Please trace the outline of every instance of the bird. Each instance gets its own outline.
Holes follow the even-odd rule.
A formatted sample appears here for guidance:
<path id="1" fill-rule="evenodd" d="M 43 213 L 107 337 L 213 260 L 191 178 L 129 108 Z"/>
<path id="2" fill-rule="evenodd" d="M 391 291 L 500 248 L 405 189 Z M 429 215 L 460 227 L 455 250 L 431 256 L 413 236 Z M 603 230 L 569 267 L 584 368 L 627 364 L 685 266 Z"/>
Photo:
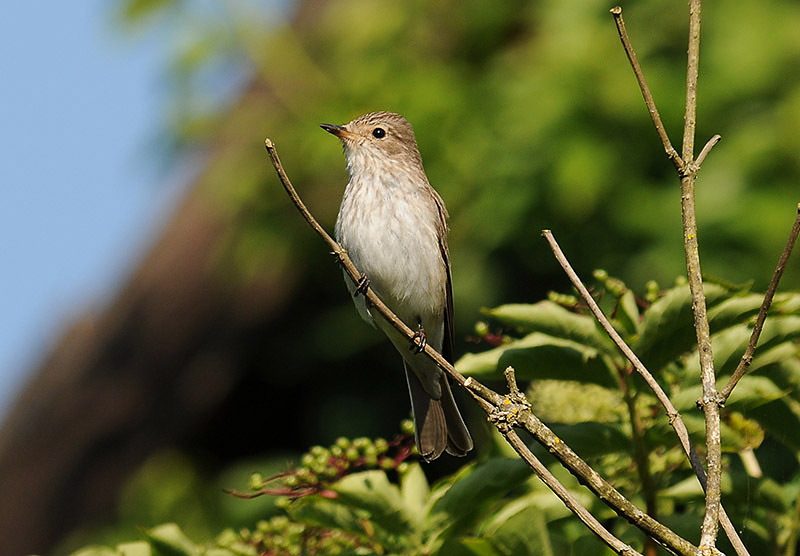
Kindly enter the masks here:
<path id="1" fill-rule="evenodd" d="M 437 350 L 450 362 L 454 362 L 453 299 L 450 260 L 448 244 L 448 214 L 442 198 L 429 183 L 411 124 L 400 114 L 382 111 L 367 113 L 343 125 L 321 124 L 322 128 L 340 139 L 344 150 L 349 178 L 336 220 L 335 237 L 362 275 L 358 283 L 345 279 L 357 309 L 362 318 L 383 332 L 402 356 L 415 426 L 415 441 L 421 457 L 429 463 L 445 452 L 455 456 L 465 456 L 473 447 L 473 441 L 454 399 L 448 376 L 435 362 L 422 353 L 426 344 Z M 382 318 L 373 316 L 363 294 L 367 286 L 408 326 L 416 331 L 412 342 Z"/>

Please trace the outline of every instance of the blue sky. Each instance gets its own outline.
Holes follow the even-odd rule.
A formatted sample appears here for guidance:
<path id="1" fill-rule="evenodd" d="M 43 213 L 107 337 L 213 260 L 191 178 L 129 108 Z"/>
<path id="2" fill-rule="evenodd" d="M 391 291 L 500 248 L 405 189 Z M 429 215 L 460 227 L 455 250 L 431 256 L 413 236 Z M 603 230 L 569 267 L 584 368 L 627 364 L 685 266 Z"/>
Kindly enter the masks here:
<path id="1" fill-rule="evenodd" d="M 166 106 L 162 81 L 167 59 L 168 40 L 156 32 L 127 36 L 115 29 L 108 1 L 88 0 L 81 2 L 54 2 L 45 7 L 36 2 L 6 2 L 0 22 L 0 229 L 0 415 L 4 414 L 29 371 L 42 359 L 68 321 L 90 308 L 101 308 L 140 257 L 174 203 L 181 179 L 159 175 L 152 150 Z"/>

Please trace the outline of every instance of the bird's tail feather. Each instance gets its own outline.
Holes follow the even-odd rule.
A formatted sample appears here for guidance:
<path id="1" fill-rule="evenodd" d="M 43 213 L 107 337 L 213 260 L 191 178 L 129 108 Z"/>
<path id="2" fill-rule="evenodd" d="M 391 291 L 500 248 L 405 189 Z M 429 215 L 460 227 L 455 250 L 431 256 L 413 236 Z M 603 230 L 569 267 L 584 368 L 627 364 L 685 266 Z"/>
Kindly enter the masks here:
<path id="1" fill-rule="evenodd" d="M 438 458 L 445 450 L 450 454 L 456 456 L 463 456 L 473 448 L 473 441 L 455 402 L 447 377 L 442 372 L 442 397 L 438 400 L 432 399 L 424 389 L 418 377 L 404 362 L 415 425 L 417 447 L 422 457 L 428 462 Z"/>

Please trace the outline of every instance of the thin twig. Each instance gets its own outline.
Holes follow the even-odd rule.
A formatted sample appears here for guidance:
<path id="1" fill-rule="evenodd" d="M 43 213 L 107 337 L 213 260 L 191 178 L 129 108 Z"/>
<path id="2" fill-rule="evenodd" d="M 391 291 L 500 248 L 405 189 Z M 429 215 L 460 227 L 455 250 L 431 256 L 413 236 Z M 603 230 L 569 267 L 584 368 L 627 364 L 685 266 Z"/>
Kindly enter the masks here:
<path id="1" fill-rule="evenodd" d="M 686 104 L 685 109 L 682 157 L 685 164 L 694 160 L 694 147 L 696 124 L 697 94 L 697 86 L 699 74 L 699 58 L 701 11 L 701 0 L 689 0 L 689 33 L 687 53 Z"/>
<path id="2" fill-rule="evenodd" d="M 638 61 L 638 59 L 630 41 L 622 15 L 622 9 L 619 5 L 610 10 L 616 24 L 619 36 L 633 70 L 650 115 L 663 146 L 666 153 L 679 170 L 682 166 L 682 162 L 680 156 L 672 145 L 658 111 L 653 97 Z"/>
<path id="3" fill-rule="evenodd" d="M 697 548 L 665 526 L 648 516 L 629 501 L 576 454 L 534 415 L 525 404 L 514 402 L 507 396 L 502 396 L 471 378 L 465 378 L 439 353 L 427 344 L 423 351 L 446 373 L 475 396 L 479 396 L 480 405 L 492 416 L 501 416 L 496 424 L 501 428 L 504 422 L 509 426 L 522 426 L 541 444 L 547 448 L 557 459 L 614 511 L 673 552 L 688 556 L 696 554 Z M 301 200 L 283 168 L 272 140 L 266 139 L 265 146 L 281 182 L 295 205 L 310 225 L 331 248 L 345 271 L 354 283 L 360 279 L 361 274 L 352 262 L 346 252 L 319 224 Z M 371 306 L 398 331 L 411 341 L 415 333 L 398 318 L 377 296 L 369 286 L 363 294 Z M 535 463 L 528 458 L 524 458 L 527 464 L 536 472 Z M 525 421 L 519 420 L 520 408 L 526 417 Z M 502 416 L 511 416 L 513 423 L 507 419 L 503 420 Z M 517 388 L 515 397 L 521 395 Z"/>
<path id="4" fill-rule="evenodd" d="M 716 134 L 710 138 L 701 151 L 698 156 L 694 164 L 697 169 L 698 170 L 707 156 L 715 145 L 723 138 L 718 134 Z"/>
<path id="5" fill-rule="evenodd" d="M 607 529 L 585 508 L 577 500 L 556 478 L 549 470 L 530 450 L 520 438 L 514 429 L 511 429 L 503 435 L 516 452 L 527 462 L 541 479 L 587 527 L 599 537 L 613 550 L 618 554 L 624 556 L 644 556 L 617 538 Z"/>
<path id="6" fill-rule="evenodd" d="M 706 473 L 697 451 L 694 447 L 684 422 L 680 414 L 664 391 L 646 367 L 613 327 L 570 264 L 550 230 L 543 230 L 542 234 L 548 243 L 562 268 L 600 325 L 652 390 L 658 400 L 667 413 L 669 423 L 674 429 L 684 451 L 703 489 L 706 489 Z M 750 556 L 725 510 L 721 509 L 720 517 L 724 530 L 739 556 Z"/>
<path id="7" fill-rule="evenodd" d="M 796 217 L 785 246 L 766 292 L 758 314 L 745 352 L 727 384 L 719 394 L 722 402 L 726 402 L 738 382 L 745 374 L 752 361 L 755 350 L 766 318 L 778 286 L 800 231 L 800 204 L 798 204 Z"/>
<path id="8" fill-rule="evenodd" d="M 640 491 L 644 497 L 647 514 L 658 520 L 657 489 L 652 478 L 649 454 L 645 432 L 636 403 L 632 378 L 627 367 L 618 369 L 621 390 L 630 420 L 633 456 L 641 487 Z M 649 556 L 653 556 L 657 553 L 655 544 L 652 539 L 648 538 L 645 547 L 645 553 Z"/>

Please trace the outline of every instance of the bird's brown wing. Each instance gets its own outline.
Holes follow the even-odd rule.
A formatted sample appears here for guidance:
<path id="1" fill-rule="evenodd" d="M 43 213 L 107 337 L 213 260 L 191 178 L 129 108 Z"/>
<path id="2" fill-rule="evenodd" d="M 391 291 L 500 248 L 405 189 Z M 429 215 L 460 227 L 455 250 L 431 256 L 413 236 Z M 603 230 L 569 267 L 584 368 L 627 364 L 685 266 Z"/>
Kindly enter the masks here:
<path id="1" fill-rule="evenodd" d="M 437 207 L 439 219 L 437 225 L 440 251 L 446 272 L 446 303 L 444 319 L 444 335 L 442 349 L 442 354 L 447 361 L 451 363 L 455 362 L 454 353 L 453 302 L 452 281 L 447 238 L 448 229 L 447 224 L 448 215 L 441 198 L 436 194 L 434 197 Z"/>
<path id="2" fill-rule="evenodd" d="M 473 447 L 473 441 L 460 413 L 453 396 L 447 375 L 443 372 L 441 376 L 442 392 L 441 400 L 432 400 L 431 404 L 439 407 L 432 407 L 434 413 L 443 412 L 446 431 L 446 451 L 450 454 L 456 456 L 465 456 Z M 446 303 L 444 319 L 444 335 L 441 355 L 451 364 L 455 362 L 454 351 L 453 302 L 452 281 L 447 238 L 447 212 L 440 197 L 435 195 L 439 217 L 439 247 L 446 271 Z"/>

